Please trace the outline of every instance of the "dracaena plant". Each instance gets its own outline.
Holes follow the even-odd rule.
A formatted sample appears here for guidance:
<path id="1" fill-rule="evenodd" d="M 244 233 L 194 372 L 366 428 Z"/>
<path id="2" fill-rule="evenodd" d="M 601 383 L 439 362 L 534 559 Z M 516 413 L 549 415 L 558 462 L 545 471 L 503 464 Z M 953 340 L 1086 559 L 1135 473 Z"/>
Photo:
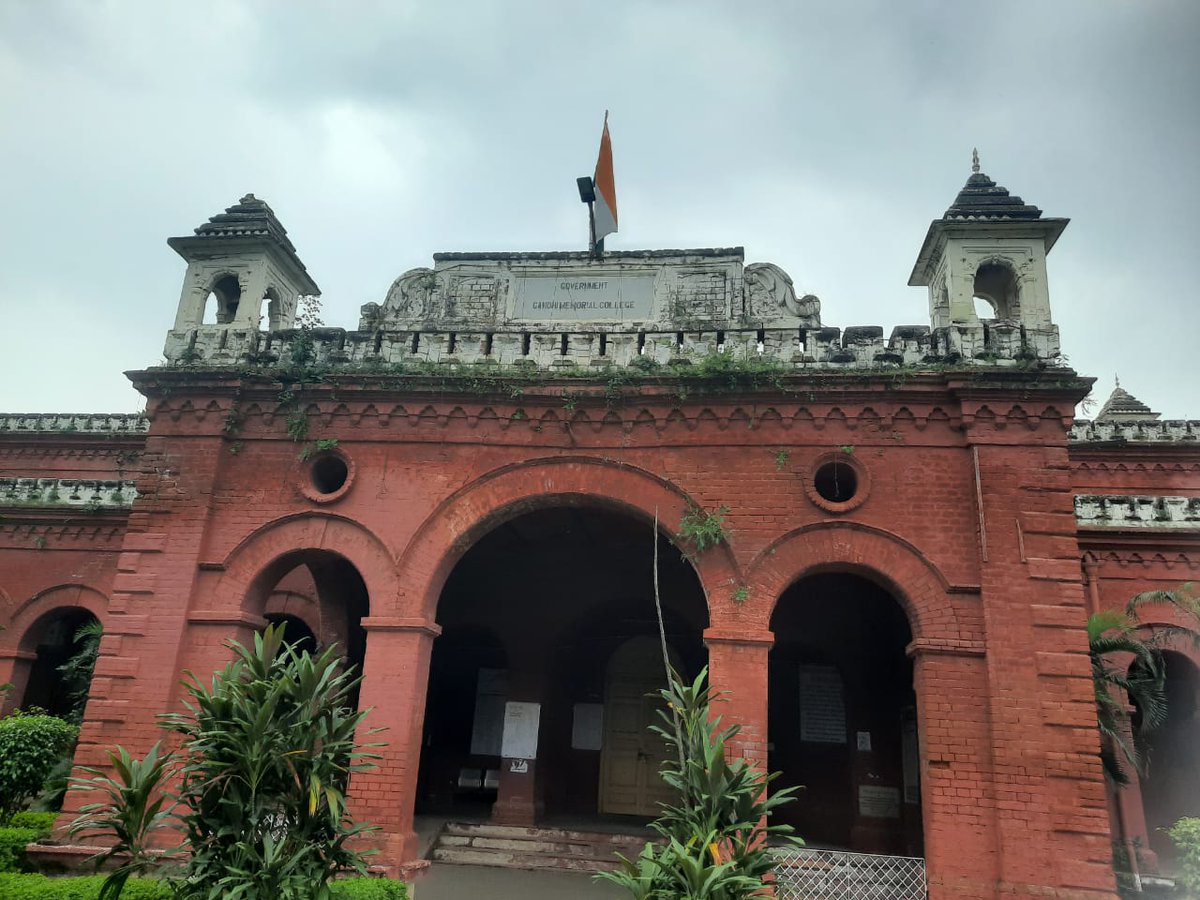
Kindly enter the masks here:
<path id="1" fill-rule="evenodd" d="M 337 872 L 366 872 L 365 855 L 349 845 L 352 838 L 368 829 L 349 818 L 344 797 L 350 775 L 372 767 L 375 754 L 355 742 L 364 713 L 351 708 L 350 697 L 357 680 L 332 646 L 315 656 L 284 643 L 282 627 L 274 625 L 255 637 L 253 648 L 230 642 L 235 658 L 207 684 L 196 679 L 186 682 L 186 711 L 162 718 L 165 727 L 181 736 L 183 744 L 180 790 L 181 818 L 190 855 L 179 893 L 185 898 L 264 900 L 321 900 L 330 897 L 329 881 Z"/>
<path id="2" fill-rule="evenodd" d="M 619 885 L 638 900 L 736 900 L 763 895 L 765 879 L 775 863 L 769 842 L 801 844 L 789 826 L 768 824 L 774 810 L 794 800 L 792 788 L 768 794 L 768 787 L 779 773 L 767 774 L 743 758 L 731 758 L 727 747 L 740 731 L 739 725 L 724 726 L 712 710 L 720 695 L 708 684 L 706 668 L 689 683 L 669 665 L 658 585 L 658 542 L 654 546 L 654 591 L 667 685 L 660 692 L 664 707 L 658 711 L 662 723 L 651 728 L 667 744 L 668 752 L 659 774 L 677 797 L 651 825 L 663 840 L 647 844 L 635 861 L 619 855 L 621 867 L 615 872 L 599 872 L 596 877 Z"/>
<path id="3" fill-rule="evenodd" d="M 102 885 L 98 900 L 112 900 L 119 897 L 129 878 L 161 865 L 163 855 L 152 852 L 150 842 L 152 833 L 167 824 L 171 818 L 174 801 L 166 789 L 174 775 L 172 754 L 161 752 L 160 743 L 156 743 L 142 760 L 134 758 L 121 746 L 108 753 L 111 772 L 89 767 L 78 768 L 86 777 L 75 777 L 70 780 L 79 791 L 101 794 L 104 799 L 81 806 L 80 814 L 68 828 L 72 835 L 83 833 L 102 833 L 114 839 L 111 845 L 94 859 L 98 865 L 114 858 L 118 863 Z"/>

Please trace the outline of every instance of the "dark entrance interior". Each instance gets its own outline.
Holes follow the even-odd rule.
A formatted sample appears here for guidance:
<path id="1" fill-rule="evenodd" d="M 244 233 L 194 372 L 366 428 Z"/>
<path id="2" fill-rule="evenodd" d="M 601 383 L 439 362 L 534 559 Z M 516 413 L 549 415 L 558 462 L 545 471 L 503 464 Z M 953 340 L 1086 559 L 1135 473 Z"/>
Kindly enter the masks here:
<path id="1" fill-rule="evenodd" d="M 803 786 L 797 802 L 783 807 L 777 815 L 813 846 L 919 856 L 923 850 L 919 788 L 915 698 L 912 665 L 904 652 L 912 634 L 902 609 L 889 593 L 867 579 L 847 574 L 819 574 L 801 580 L 781 595 L 771 622 L 776 641 L 769 660 L 769 769 L 782 772 L 778 786 Z"/>
<path id="2" fill-rule="evenodd" d="M 25 709 L 36 707 L 46 710 L 49 714 L 74 720 L 79 718 L 81 697 L 76 696 L 76 690 L 86 694 L 88 684 L 71 685 L 60 668 L 83 650 L 86 638 L 80 635 L 80 629 L 85 625 L 96 622 L 96 618 L 86 609 L 72 607 L 55 610 L 39 619 L 30 630 L 32 642 L 36 644 L 36 657 L 31 665 L 21 706 Z"/>
<path id="3" fill-rule="evenodd" d="M 336 644 L 349 664 L 360 674 L 365 657 L 366 633 L 360 622 L 369 612 L 369 598 L 365 582 L 354 565 L 340 555 L 326 551 L 300 551 L 283 559 L 265 575 L 263 617 L 270 623 L 283 625 L 285 640 L 298 645 L 299 649 L 311 652 Z M 358 691 L 356 687 L 351 699 L 357 705 Z"/>
<path id="4" fill-rule="evenodd" d="M 1151 849 L 1156 853 L 1163 868 L 1169 872 L 1175 863 L 1176 853 L 1173 843 L 1162 830 L 1169 827 L 1182 817 L 1200 815 L 1200 671 L 1192 660 L 1179 652 L 1167 651 L 1163 653 L 1166 672 L 1166 721 L 1139 741 L 1139 747 L 1147 762 L 1147 774 L 1141 780 L 1142 800 Z"/>
<path id="5" fill-rule="evenodd" d="M 653 814 L 652 782 L 641 769 L 655 769 L 661 754 L 644 732 L 630 701 L 664 683 L 659 653 L 650 656 L 645 640 L 657 641 L 652 582 L 653 532 L 651 524 L 609 508 L 583 505 L 544 509 L 517 516 L 486 534 L 463 556 L 446 583 L 437 612 L 443 632 L 434 645 L 426 707 L 417 812 L 450 815 L 486 815 L 499 796 L 504 801 L 512 762 L 502 771 L 501 747 L 507 702 L 540 703 L 536 757 L 518 790 L 530 789 L 533 817 L 589 817 L 608 812 Z M 685 674 L 695 675 L 707 660 L 701 636 L 707 621 L 706 602 L 693 568 L 663 536 L 659 536 L 660 588 L 670 651 Z"/>

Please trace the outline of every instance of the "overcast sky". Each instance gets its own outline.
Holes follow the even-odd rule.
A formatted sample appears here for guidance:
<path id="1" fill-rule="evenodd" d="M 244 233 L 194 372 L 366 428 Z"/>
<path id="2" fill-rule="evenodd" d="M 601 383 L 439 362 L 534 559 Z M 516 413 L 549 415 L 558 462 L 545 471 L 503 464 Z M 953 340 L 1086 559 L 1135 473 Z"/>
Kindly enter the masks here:
<path id="1" fill-rule="evenodd" d="M 325 322 L 355 328 L 361 303 L 382 300 L 393 277 L 444 250 L 583 249 L 587 219 L 573 180 L 594 166 L 603 112 L 609 108 L 622 230 L 609 249 L 745 245 L 748 261 L 772 261 L 789 272 L 798 289 L 821 296 L 826 325 L 928 323 L 926 292 L 905 284 L 929 222 L 942 214 L 970 173 L 970 148 L 979 146 L 984 172 L 1049 215 L 1073 219 L 1049 259 L 1051 309 L 1072 366 L 1100 379 L 1093 394 L 1102 403 L 1118 373 L 1123 387 L 1170 418 L 1200 417 L 1198 251 L 1200 244 L 1200 4 L 1193 0 L 970 2 L 544 2 L 77 2 L 0 0 L 0 411 L 118 412 L 142 407 L 121 372 L 158 363 L 186 266 L 165 244 L 252 191 L 272 204 L 324 294 Z"/>

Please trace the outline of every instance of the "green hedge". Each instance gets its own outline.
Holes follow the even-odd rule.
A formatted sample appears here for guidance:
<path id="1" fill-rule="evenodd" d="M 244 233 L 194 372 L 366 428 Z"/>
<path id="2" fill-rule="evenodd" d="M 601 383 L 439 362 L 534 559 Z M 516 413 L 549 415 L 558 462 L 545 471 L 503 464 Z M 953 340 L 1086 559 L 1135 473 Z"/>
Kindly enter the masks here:
<path id="1" fill-rule="evenodd" d="M 51 812 L 43 812 L 23 811 L 14 814 L 8 823 L 8 827 L 19 828 L 36 829 L 48 835 L 51 831 L 59 813 Z"/>
<path id="2" fill-rule="evenodd" d="M 0 872 L 13 872 L 28 871 L 30 867 L 27 863 L 25 849 L 26 845 L 45 835 L 45 831 L 38 829 L 5 827 L 0 829 Z M 6 897 L 4 893 L 0 890 L 0 897 Z"/>
<path id="3" fill-rule="evenodd" d="M 51 878 L 33 874 L 0 874 L 0 898 L 7 900 L 97 900 L 104 876 Z M 400 882 L 370 878 L 354 878 L 336 882 L 332 885 L 334 900 L 405 900 L 408 896 L 405 885 Z M 169 900 L 171 892 L 165 883 L 149 879 L 133 879 L 127 882 L 121 900 Z"/>

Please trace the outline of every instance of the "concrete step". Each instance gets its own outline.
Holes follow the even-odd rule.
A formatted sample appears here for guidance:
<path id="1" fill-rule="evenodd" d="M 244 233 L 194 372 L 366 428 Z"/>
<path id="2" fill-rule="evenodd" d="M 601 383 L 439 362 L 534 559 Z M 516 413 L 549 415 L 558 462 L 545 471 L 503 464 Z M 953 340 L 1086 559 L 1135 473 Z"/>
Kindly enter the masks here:
<path id="1" fill-rule="evenodd" d="M 628 857 L 637 856 L 650 835 L 603 832 L 588 832 L 568 829 L 513 826 L 473 823 L 448 823 L 435 842 L 429 857 L 435 861 L 457 864 L 527 869 L 553 869 L 567 871 L 592 871 L 615 868 L 618 864 L 615 853 L 619 852 Z"/>

